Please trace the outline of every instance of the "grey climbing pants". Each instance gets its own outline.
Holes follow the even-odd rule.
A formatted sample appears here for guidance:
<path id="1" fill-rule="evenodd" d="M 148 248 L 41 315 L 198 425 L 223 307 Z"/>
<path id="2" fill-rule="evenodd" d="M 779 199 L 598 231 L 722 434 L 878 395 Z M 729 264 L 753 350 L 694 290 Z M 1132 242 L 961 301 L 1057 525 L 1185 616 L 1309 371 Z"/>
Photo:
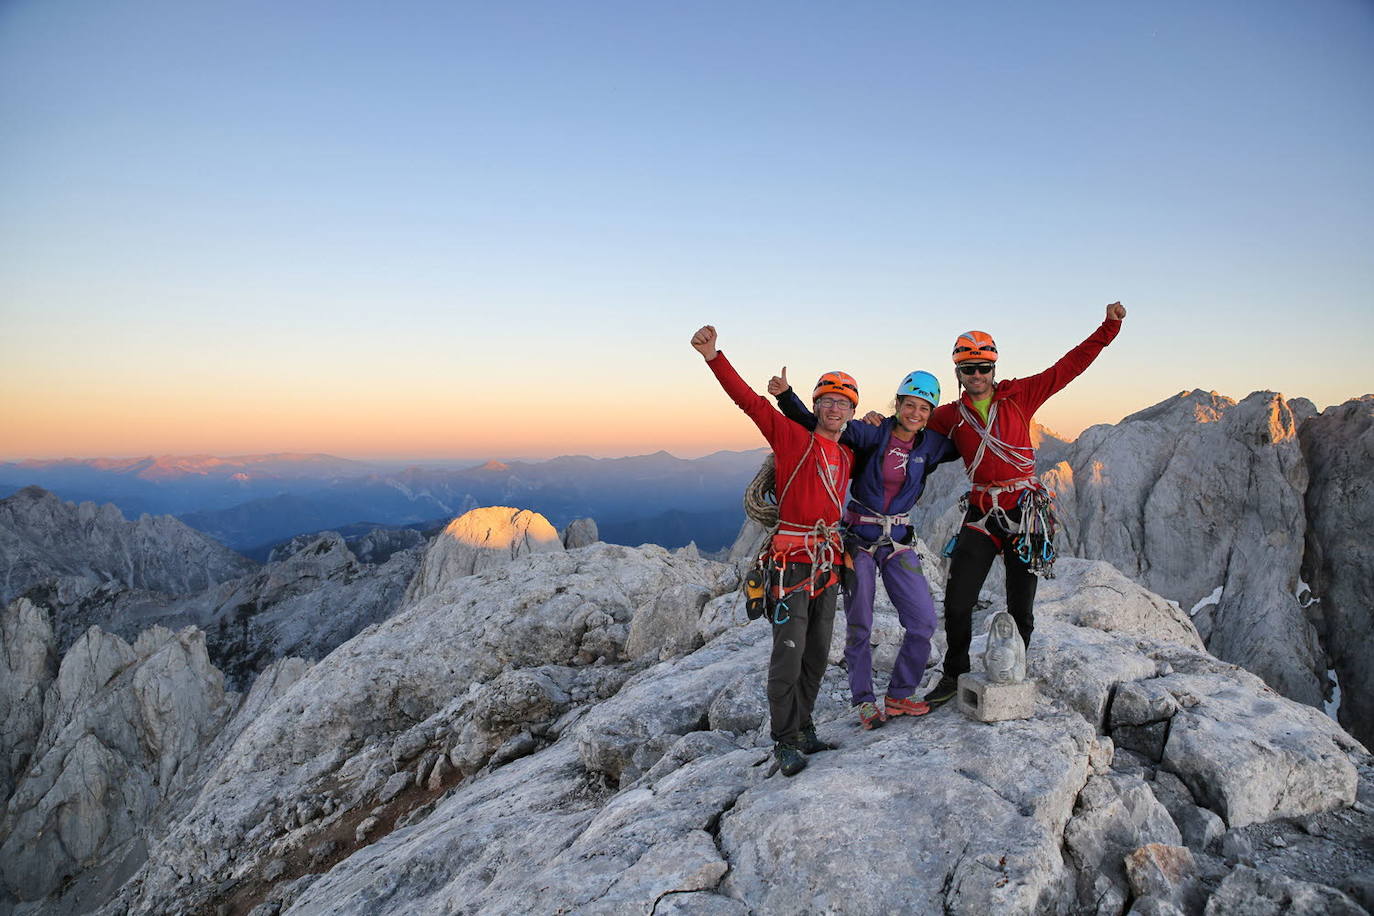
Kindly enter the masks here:
<path id="1" fill-rule="evenodd" d="M 767 690 L 770 714 L 770 728 L 773 741 L 794 743 L 802 730 L 812 725 L 812 713 L 828 659 L 838 590 L 837 583 L 812 596 L 804 586 L 778 601 L 768 617 L 772 623 L 773 643 L 769 666 Z M 784 571 L 782 581 L 783 589 L 804 581 L 811 575 L 812 565 L 808 563 L 791 563 Z"/>

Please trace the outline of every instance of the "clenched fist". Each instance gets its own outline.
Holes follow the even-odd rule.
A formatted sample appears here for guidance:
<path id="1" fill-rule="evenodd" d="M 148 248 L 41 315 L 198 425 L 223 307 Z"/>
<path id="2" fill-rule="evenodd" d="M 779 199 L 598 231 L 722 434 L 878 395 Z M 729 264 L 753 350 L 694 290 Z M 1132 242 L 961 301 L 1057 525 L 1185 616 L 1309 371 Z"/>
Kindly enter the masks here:
<path id="1" fill-rule="evenodd" d="M 1107 319 L 1122 321 L 1126 315 L 1126 309 L 1119 301 L 1107 305 L 1106 310 L 1106 315 Z"/>
<path id="2" fill-rule="evenodd" d="M 706 325 L 699 329 L 691 338 L 691 345 L 708 361 L 714 359 L 718 352 L 716 345 L 717 337 L 716 329 L 712 326 Z"/>

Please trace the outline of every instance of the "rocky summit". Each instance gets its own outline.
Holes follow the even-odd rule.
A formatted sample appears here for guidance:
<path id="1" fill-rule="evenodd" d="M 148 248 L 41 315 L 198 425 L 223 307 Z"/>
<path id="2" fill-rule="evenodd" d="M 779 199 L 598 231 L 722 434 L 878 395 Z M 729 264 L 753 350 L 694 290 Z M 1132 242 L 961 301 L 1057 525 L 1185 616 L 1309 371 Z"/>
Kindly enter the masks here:
<path id="1" fill-rule="evenodd" d="M 764 684 L 769 628 L 744 617 L 737 565 L 704 559 L 695 551 L 592 543 L 567 550 L 555 531 L 541 550 L 510 549 L 541 523 L 505 513 L 486 539 L 506 555 L 471 572 L 440 562 L 419 595 L 312 663 L 288 657 L 268 665 L 244 694 L 227 691 L 198 630 L 153 628 L 131 643 L 92 627 L 59 658 L 47 609 L 20 598 L 0 618 L 0 720 L 12 786 L 0 825 L 0 912 L 17 914 L 750 913 L 1363 913 L 1374 901 L 1374 768 L 1364 747 L 1316 708 L 1284 698 L 1255 675 L 1210 654 L 1189 615 L 1104 561 L 1066 558 L 1042 590 L 1027 666 L 1039 692 L 1031 718 L 983 725 L 949 706 L 866 733 L 851 718 L 843 670 L 829 667 L 816 713 L 821 737 L 837 745 L 792 779 L 775 772 L 767 732 Z M 902 636 L 892 607 L 879 598 L 874 640 L 880 679 Z M 841 658 L 842 627 L 830 655 Z"/>

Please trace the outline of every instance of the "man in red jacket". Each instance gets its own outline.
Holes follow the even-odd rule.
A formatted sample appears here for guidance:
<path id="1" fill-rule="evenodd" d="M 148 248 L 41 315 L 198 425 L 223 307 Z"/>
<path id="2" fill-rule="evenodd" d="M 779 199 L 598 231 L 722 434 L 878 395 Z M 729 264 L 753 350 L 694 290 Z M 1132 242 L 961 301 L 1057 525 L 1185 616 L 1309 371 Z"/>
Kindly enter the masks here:
<path id="1" fill-rule="evenodd" d="M 812 394 L 817 423 L 813 433 L 783 416 L 770 402 L 750 389 L 716 346 L 717 332 L 713 326 L 704 326 L 690 339 L 730 398 L 756 424 L 774 452 L 779 521 L 770 549 L 780 571 L 775 604 L 770 615 L 773 639 L 767 687 L 774 752 L 784 776 L 793 776 L 806 766 L 806 754 L 833 748 L 817 737 L 811 715 L 828 658 L 839 580 L 835 568 L 844 562 L 839 525 L 844 493 L 851 474 L 853 454 L 837 441 L 859 402 L 855 380 L 841 371 L 823 374 Z"/>
<path id="2" fill-rule="evenodd" d="M 942 405 L 933 412 L 927 427 L 951 438 L 960 453 L 972 484 L 968 507 L 954 547 L 944 603 L 947 646 L 942 679 L 924 698 L 931 706 L 948 701 L 955 694 L 958 675 L 968 671 L 973 607 L 995 557 L 1000 553 L 1005 564 L 1007 607 L 1028 647 L 1034 626 L 1033 607 L 1037 579 L 1028 561 L 1013 548 L 1012 539 L 1030 524 L 1028 505 L 1043 490 L 1034 471 L 1035 457 L 1030 428 L 1033 415 L 1042 404 L 1084 371 L 1118 334 L 1127 310 L 1117 301 L 1107 306 L 1105 319 L 1095 332 L 1045 371 L 1022 379 L 996 380 L 994 368 L 999 355 L 994 340 L 984 331 L 968 331 L 956 339 L 953 356 L 963 394 L 957 401 Z"/>

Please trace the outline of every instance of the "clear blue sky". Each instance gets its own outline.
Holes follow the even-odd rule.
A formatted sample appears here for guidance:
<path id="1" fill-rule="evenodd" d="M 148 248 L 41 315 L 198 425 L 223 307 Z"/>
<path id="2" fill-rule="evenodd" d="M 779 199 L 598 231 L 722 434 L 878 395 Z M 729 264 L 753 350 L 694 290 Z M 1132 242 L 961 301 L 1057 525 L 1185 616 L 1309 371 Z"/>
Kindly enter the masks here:
<path id="1" fill-rule="evenodd" d="M 955 333 L 980 326 L 1000 340 L 1004 377 L 1038 371 L 1092 330 L 1114 298 L 1129 306 L 1126 330 L 1091 371 L 1042 410 L 1040 420 L 1073 434 L 1196 386 L 1239 397 L 1265 387 L 1327 405 L 1374 390 L 1374 4 L 1352 1 L 1207 3 L 387 3 L 10 0 L 0 4 L 0 422 L 0 457 L 298 449 L 362 455 L 624 454 L 666 448 L 682 455 L 761 443 L 718 392 L 685 341 L 700 323 L 717 324 L 723 347 L 758 387 L 783 362 L 797 381 L 840 367 L 859 377 L 866 407 L 881 408 L 906 370 L 927 366 L 954 388 L 947 357 Z"/>

